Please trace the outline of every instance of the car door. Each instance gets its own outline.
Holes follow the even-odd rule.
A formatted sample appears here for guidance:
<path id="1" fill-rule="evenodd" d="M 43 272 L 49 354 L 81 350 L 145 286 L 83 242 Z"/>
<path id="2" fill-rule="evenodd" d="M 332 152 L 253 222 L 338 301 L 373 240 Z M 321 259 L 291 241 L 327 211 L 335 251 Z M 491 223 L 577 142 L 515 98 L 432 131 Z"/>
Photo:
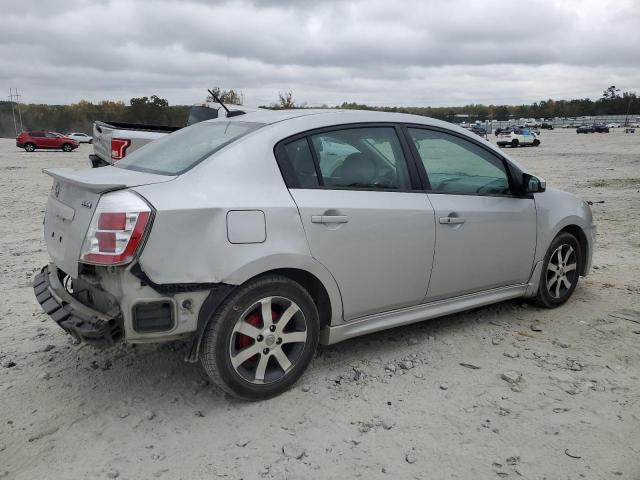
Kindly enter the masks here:
<path id="1" fill-rule="evenodd" d="M 38 148 L 42 148 L 42 143 L 44 139 L 44 132 L 40 131 L 32 131 L 27 134 L 29 138 L 24 142 L 27 143 L 32 143 Z"/>
<path id="2" fill-rule="evenodd" d="M 432 265 L 435 235 L 434 213 L 427 197 L 419 188 L 416 166 L 407 162 L 407 144 L 399 137 L 397 127 L 388 125 L 376 126 L 366 125 L 312 132 L 280 143 L 275 152 L 292 196 L 298 207 L 312 256 L 329 270 L 335 279 L 342 295 L 344 319 L 348 321 L 363 316 L 420 303 L 426 294 Z"/>
<path id="3" fill-rule="evenodd" d="M 435 212 L 436 230 L 436 243 L 432 275 L 426 299 L 432 301 L 527 282 L 532 271 L 536 242 L 536 211 L 534 199 L 513 194 L 514 189 L 505 160 L 486 147 L 459 134 L 440 130 L 410 127 L 406 130 L 414 154 L 420 159 L 419 166 L 426 175 L 428 196 Z"/>
<path id="4" fill-rule="evenodd" d="M 61 146 L 61 139 L 55 134 L 51 132 L 46 132 L 44 137 L 42 140 L 44 148 L 60 148 Z"/>

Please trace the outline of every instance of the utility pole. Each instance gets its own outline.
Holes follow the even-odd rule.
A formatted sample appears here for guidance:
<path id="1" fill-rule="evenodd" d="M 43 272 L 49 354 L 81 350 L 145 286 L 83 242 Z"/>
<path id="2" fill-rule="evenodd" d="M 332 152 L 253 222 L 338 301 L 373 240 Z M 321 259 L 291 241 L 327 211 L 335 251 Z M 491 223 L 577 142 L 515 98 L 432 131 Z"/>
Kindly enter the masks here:
<path id="1" fill-rule="evenodd" d="M 23 129 L 23 126 L 20 107 L 20 102 L 21 96 L 18 92 L 18 88 L 10 88 L 10 94 L 8 98 L 11 103 L 13 120 L 14 124 L 14 129 L 16 133 L 16 137 Z M 15 112 L 17 109 L 20 131 L 18 131 L 18 125 L 16 121 L 16 117 Z M 13 107 L 15 102 L 15 108 Z"/>

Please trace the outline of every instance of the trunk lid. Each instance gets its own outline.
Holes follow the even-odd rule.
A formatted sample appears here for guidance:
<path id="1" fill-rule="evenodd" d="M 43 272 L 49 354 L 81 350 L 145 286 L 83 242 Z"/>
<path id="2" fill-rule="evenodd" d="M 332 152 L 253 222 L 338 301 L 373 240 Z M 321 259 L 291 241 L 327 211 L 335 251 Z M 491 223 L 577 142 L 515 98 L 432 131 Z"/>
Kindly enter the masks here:
<path id="1" fill-rule="evenodd" d="M 166 182 L 176 177 L 127 170 L 109 166 L 97 169 L 77 171 L 69 169 L 44 169 L 45 173 L 53 178 L 53 185 L 47 203 L 44 222 L 44 237 L 49 255 L 56 266 L 74 278 L 78 276 L 78 264 L 82 246 L 88 228 L 101 195 L 107 192 L 143 185 Z"/>

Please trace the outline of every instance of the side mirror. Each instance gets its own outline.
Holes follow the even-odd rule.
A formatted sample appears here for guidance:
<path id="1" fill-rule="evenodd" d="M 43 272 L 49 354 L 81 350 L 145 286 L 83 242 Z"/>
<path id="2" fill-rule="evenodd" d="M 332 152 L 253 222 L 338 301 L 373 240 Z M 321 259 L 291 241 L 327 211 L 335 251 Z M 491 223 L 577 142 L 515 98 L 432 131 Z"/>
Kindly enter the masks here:
<path id="1" fill-rule="evenodd" d="M 523 176 L 523 185 L 525 193 L 540 193 L 546 191 L 546 182 L 544 179 L 525 173 Z"/>

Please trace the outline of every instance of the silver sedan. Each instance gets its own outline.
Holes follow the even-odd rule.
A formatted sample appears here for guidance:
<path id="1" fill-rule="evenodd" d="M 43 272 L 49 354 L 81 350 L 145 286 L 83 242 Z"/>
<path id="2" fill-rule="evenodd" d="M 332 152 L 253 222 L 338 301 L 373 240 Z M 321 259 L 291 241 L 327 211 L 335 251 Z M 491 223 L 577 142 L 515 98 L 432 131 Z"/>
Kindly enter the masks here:
<path id="1" fill-rule="evenodd" d="M 482 138 L 448 123 L 423 117 L 393 113 L 327 110 L 295 110 L 291 111 L 256 111 L 204 122 L 177 131 L 132 153 L 114 166 L 82 171 L 48 170 L 54 181 L 47 207 L 44 232 L 51 260 L 33 284 L 39 304 L 64 330 L 79 339 L 102 348 L 118 342 L 145 343 L 185 339 L 190 342 L 186 360 L 201 360 L 206 371 L 223 390 L 245 399 L 263 399 L 277 394 L 291 386 L 309 365 L 318 343 L 331 344 L 353 337 L 522 296 L 550 309 L 566 302 L 590 268 L 595 235 L 590 207 L 574 195 L 553 189 Z"/>

